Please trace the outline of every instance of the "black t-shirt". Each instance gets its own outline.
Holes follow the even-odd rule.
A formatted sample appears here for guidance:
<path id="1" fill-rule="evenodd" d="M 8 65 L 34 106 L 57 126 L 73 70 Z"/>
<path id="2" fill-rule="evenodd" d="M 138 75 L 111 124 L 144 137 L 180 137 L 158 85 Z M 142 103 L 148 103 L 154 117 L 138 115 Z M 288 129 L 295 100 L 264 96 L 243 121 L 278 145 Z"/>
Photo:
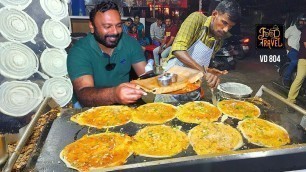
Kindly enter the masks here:
<path id="1" fill-rule="evenodd" d="M 299 59 L 306 59 L 306 49 L 304 44 L 306 41 L 306 27 L 304 27 L 301 33 L 300 42 L 299 41 L 300 45 L 299 53 L 298 55 Z"/>

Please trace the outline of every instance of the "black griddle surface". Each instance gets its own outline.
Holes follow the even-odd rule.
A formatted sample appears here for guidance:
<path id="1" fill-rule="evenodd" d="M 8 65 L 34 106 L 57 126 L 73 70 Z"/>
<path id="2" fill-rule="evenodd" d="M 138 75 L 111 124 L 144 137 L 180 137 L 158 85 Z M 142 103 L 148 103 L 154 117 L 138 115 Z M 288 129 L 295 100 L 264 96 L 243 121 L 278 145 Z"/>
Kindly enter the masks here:
<path id="1" fill-rule="evenodd" d="M 65 164 L 60 160 L 59 155 L 62 149 L 67 145 L 77 140 L 86 134 L 94 134 L 104 132 L 106 131 L 105 129 L 99 130 L 92 128 L 81 126 L 71 121 L 70 122 L 70 117 L 74 114 L 81 112 L 80 110 L 71 109 L 67 109 L 62 112 L 61 117 L 57 118 L 53 123 L 39 157 L 35 166 L 35 169 L 39 171 L 74 171 L 71 169 L 67 168 Z M 306 139 L 305 132 L 302 127 L 299 126 L 295 120 L 292 120 L 292 116 L 288 116 L 288 114 L 285 114 L 272 108 L 267 109 L 267 108 L 263 106 L 258 106 L 260 107 L 262 115 L 259 117 L 280 125 L 285 128 L 288 132 L 290 136 L 291 140 L 291 144 L 301 143 L 305 143 Z M 131 122 L 125 125 L 111 128 L 107 131 L 116 132 L 125 133 L 131 136 L 135 135 L 137 131 L 143 128 L 148 125 L 140 125 Z M 148 158 L 140 156 L 136 156 L 132 155 L 128 159 L 126 164 L 132 164 L 153 161 L 159 160 L 163 160 L 166 158 Z M 181 126 L 181 130 L 186 133 L 197 124 L 190 124 L 184 123 L 176 119 L 175 119 L 165 124 L 165 125 L 176 126 Z M 188 149 L 175 156 L 167 159 L 177 158 L 196 155 L 191 146 L 189 146 Z M 249 143 L 244 139 L 244 145 L 239 149 L 241 150 L 259 148 L 261 148 L 257 146 Z M 224 122 L 234 127 L 236 127 L 238 120 L 229 118 Z"/>

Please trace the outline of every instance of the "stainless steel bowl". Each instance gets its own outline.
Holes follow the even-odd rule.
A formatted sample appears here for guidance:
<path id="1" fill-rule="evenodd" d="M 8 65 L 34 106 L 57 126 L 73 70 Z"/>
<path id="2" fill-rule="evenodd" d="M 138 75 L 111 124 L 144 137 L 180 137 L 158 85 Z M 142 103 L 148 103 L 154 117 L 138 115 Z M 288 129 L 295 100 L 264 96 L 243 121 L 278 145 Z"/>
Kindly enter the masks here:
<path id="1" fill-rule="evenodd" d="M 218 93 L 219 98 L 222 99 L 240 99 L 247 98 L 251 97 L 251 93 L 254 91 L 248 86 L 240 83 L 232 82 L 228 82 L 220 84 L 217 88 L 219 92 Z"/>
<path id="2" fill-rule="evenodd" d="M 159 85 L 162 86 L 168 86 L 172 84 L 172 76 L 166 75 L 162 75 L 158 77 L 157 80 Z"/>
<path id="3" fill-rule="evenodd" d="M 172 84 L 173 83 L 177 82 L 177 79 L 178 75 L 173 73 L 166 73 L 163 75 L 171 77 Z"/>

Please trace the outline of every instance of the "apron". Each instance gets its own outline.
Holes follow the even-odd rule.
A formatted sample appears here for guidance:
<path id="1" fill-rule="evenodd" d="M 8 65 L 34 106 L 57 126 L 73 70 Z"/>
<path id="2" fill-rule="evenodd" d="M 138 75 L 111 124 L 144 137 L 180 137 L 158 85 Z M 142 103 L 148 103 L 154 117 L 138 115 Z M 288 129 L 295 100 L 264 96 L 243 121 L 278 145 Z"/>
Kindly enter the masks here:
<path id="1" fill-rule="evenodd" d="M 214 48 L 216 43 L 216 41 L 214 41 L 214 44 L 212 48 L 207 47 L 201 40 L 206 32 L 206 30 L 205 28 L 202 34 L 198 40 L 194 42 L 192 46 L 187 50 L 188 54 L 200 65 L 206 67 L 208 67 L 210 63 L 211 57 L 213 53 Z M 185 66 L 181 61 L 176 58 L 171 58 L 167 63 L 164 69 L 167 71 L 169 69 L 175 65 L 181 66 Z"/>

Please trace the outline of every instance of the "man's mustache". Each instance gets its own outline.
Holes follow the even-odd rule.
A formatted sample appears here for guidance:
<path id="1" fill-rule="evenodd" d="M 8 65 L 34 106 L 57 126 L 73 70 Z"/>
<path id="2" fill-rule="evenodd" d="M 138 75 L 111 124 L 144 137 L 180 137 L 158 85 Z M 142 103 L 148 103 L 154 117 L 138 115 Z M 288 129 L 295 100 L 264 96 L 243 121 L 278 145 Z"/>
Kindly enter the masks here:
<path id="1" fill-rule="evenodd" d="M 117 35 L 106 35 L 105 38 L 110 37 L 115 38 L 119 38 L 120 34 L 115 34 Z"/>

